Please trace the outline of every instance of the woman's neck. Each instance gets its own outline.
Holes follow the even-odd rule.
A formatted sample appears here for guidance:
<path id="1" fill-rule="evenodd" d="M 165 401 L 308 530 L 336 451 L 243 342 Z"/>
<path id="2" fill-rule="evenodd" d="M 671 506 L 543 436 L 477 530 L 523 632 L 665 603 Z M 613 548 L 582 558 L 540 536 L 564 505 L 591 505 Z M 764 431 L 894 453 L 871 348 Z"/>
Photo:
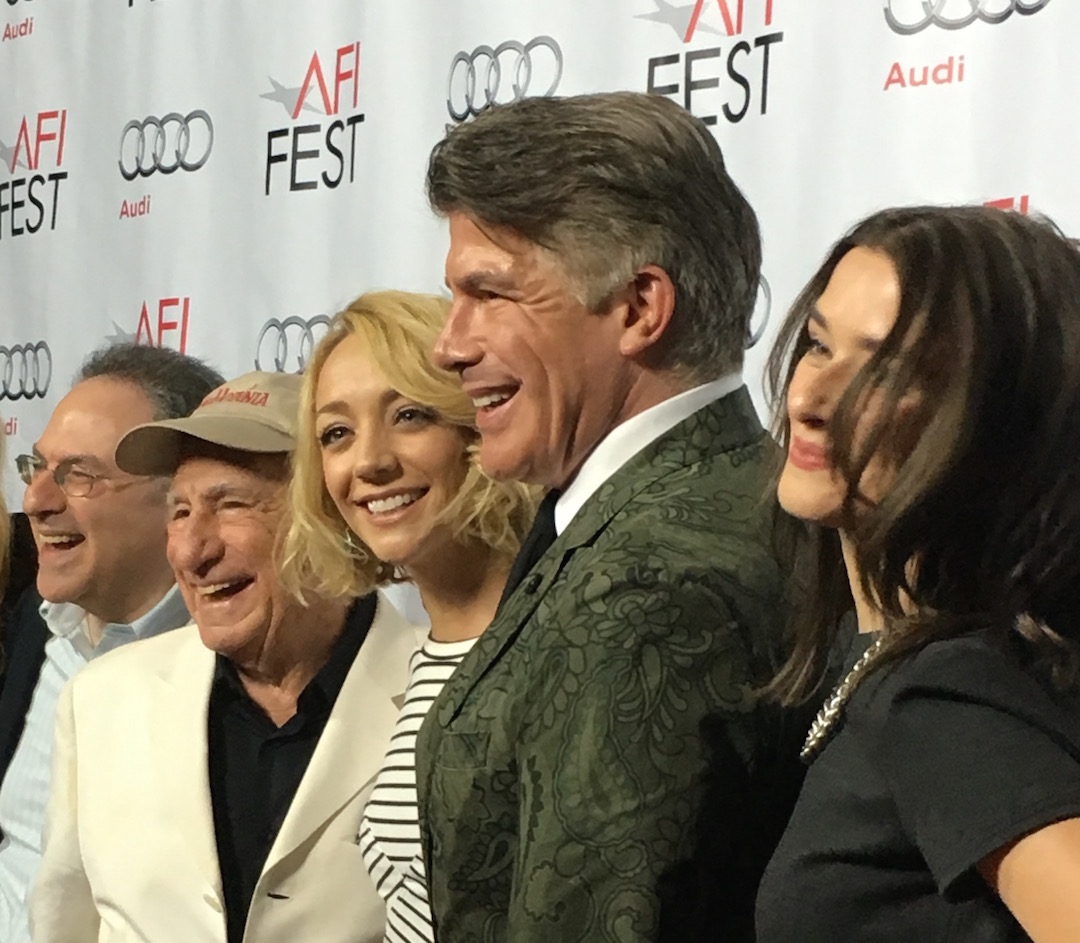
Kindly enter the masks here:
<path id="1" fill-rule="evenodd" d="M 431 620 L 431 638 L 436 641 L 449 642 L 461 641 L 480 636 L 493 619 L 512 565 L 512 558 L 495 552 L 491 547 L 475 541 L 464 544 L 455 544 L 420 564 L 410 568 L 410 575 L 417 585 L 424 606 Z"/>
<path id="2" fill-rule="evenodd" d="M 857 566 L 855 548 L 848 534 L 840 530 L 841 547 L 850 588 L 854 602 L 859 633 L 878 631 L 883 628 L 884 621 L 880 608 L 864 591 L 860 573 Z"/>

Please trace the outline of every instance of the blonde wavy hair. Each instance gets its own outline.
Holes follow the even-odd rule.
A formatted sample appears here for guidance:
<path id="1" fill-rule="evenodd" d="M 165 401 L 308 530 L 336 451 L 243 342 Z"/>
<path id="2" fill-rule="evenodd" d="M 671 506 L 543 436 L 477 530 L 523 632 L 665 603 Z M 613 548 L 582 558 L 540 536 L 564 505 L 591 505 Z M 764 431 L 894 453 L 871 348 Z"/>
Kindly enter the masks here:
<path id="1" fill-rule="evenodd" d="M 462 390 L 458 378 L 434 365 L 431 354 L 446 317 L 450 302 L 437 296 L 396 291 L 364 293 L 333 319 L 328 332 L 317 345 L 306 367 L 301 394 L 297 444 L 289 490 L 289 505 L 279 553 L 284 585 L 300 598 L 309 590 L 325 596 L 358 596 L 388 582 L 403 579 L 391 565 L 379 559 L 348 527 L 325 488 L 320 450 L 315 431 L 315 392 L 321 370 L 330 354 L 349 335 L 360 337 L 394 390 L 437 413 L 440 421 L 461 431 L 468 466 L 461 488 L 439 517 L 459 542 L 480 541 L 506 557 L 515 555 L 533 519 L 539 495 L 537 489 L 515 482 L 496 482 L 483 472 L 477 458 L 478 435 L 472 401 Z"/>

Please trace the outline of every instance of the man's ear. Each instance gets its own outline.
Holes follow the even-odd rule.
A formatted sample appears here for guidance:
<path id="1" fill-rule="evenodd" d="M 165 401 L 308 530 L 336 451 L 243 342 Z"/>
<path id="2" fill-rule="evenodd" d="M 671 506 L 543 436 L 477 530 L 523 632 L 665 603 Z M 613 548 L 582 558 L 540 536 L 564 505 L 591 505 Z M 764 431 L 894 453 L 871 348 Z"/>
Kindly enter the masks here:
<path id="1" fill-rule="evenodd" d="M 626 299 L 627 303 L 622 334 L 620 338 L 620 351 L 624 357 L 633 358 L 643 355 L 658 342 L 670 325 L 675 301 L 675 286 L 665 270 L 655 265 L 646 265 L 637 272 L 627 288 Z"/>

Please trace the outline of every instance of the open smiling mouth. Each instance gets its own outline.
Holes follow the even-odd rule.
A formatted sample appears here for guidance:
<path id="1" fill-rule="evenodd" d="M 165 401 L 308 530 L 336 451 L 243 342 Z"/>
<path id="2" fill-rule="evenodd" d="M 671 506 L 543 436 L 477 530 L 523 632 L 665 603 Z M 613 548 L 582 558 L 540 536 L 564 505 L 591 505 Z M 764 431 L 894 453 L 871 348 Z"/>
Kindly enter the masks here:
<path id="1" fill-rule="evenodd" d="M 506 387 L 473 397 L 472 402 L 478 412 L 491 412 L 508 402 L 515 396 L 520 387 Z"/>
<path id="2" fill-rule="evenodd" d="M 42 549 L 61 551 L 71 549 L 83 543 L 85 539 L 82 535 L 76 534 L 62 534 L 58 535 L 43 535 L 40 537 Z"/>
<path id="3" fill-rule="evenodd" d="M 240 593 L 254 582 L 254 577 L 245 577 L 234 580 L 196 587 L 199 596 L 210 601 L 222 601 L 233 597 Z"/>
<path id="4" fill-rule="evenodd" d="M 428 488 L 421 488 L 385 497 L 359 502 L 360 506 L 373 516 L 388 515 L 394 512 L 413 505 L 427 494 Z"/>

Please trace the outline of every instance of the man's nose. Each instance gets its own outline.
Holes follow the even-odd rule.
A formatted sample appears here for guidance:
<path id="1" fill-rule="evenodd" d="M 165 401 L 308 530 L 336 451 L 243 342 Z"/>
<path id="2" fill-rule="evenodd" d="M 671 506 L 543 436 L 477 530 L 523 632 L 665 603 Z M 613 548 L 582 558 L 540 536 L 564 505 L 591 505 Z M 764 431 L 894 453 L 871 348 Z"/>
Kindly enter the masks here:
<path id="1" fill-rule="evenodd" d="M 458 372 L 481 361 L 482 353 L 475 336 L 475 318 L 472 304 L 468 299 L 456 300 L 451 306 L 445 324 L 436 342 L 434 350 L 434 361 L 442 369 Z"/>
<path id="2" fill-rule="evenodd" d="M 23 510 L 28 516 L 38 518 L 51 514 L 61 513 L 67 507 L 67 500 L 66 495 L 57 483 L 51 470 L 43 470 L 36 473 L 25 487 L 23 499 Z"/>
<path id="3" fill-rule="evenodd" d="M 175 522 L 169 527 L 167 542 L 167 554 L 173 569 L 178 572 L 199 573 L 204 571 L 222 557 L 224 547 L 216 521 L 211 514 L 192 514 L 179 524 Z"/>

